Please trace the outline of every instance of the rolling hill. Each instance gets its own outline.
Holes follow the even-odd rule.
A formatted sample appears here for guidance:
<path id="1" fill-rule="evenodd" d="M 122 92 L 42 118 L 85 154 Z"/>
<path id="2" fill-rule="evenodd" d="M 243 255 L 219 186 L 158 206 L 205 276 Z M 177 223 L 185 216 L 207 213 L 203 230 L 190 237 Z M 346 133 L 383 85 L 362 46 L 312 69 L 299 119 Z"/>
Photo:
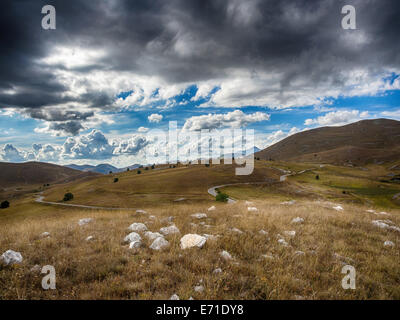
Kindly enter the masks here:
<path id="1" fill-rule="evenodd" d="M 98 175 L 95 173 L 83 172 L 62 166 L 46 163 L 37 162 L 17 163 L 10 163 L 0 162 L 0 187 L 20 186 L 27 185 L 60 183 L 73 181 L 78 179 Z"/>
<path id="2" fill-rule="evenodd" d="M 293 135 L 255 154 L 256 157 L 269 160 L 296 161 L 340 164 L 349 163 L 362 164 L 396 160 L 400 158 L 400 121 L 384 119 L 376 119 L 372 120 L 364 120 L 344 126 L 336 127 L 323 127 L 301 132 Z"/>
<path id="3" fill-rule="evenodd" d="M 124 168 L 118 168 L 109 164 L 100 164 L 95 166 L 91 165 L 84 165 L 68 164 L 70 165 L 65 165 L 65 167 L 81 171 L 88 172 L 94 172 L 102 174 L 109 174 L 110 172 L 115 173 L 126 171 L 129 168 L 131 170 L 138 168 L 141 165 L 137 164 Z"/>

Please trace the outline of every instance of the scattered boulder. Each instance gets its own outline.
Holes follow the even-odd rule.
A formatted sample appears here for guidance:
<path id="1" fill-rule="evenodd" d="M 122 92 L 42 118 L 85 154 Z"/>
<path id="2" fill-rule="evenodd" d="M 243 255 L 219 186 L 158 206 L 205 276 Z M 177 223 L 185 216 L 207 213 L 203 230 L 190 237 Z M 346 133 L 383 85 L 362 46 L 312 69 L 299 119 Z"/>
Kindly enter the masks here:
<path id="1" fill-rule="evenodd" d="M 295 251 L 294 255 L 297 256 L 304 256 L 305 254 L 305 252 L 301 251 Z"/>
<path id="2" fill-rule="evenodd" d="M 156 250 L 160 250 L 169 246 L 169 242 L 161 236 L 161 237 L 156 238 L 150 246 L 151 249 Z"/>
<path id="3" fill-rule="evenodd" d="M 292 219 L 291 223 L 294 224 L 299 224 L 304 223 L 304 219 L 300 217 L 295 217 L 297 218 Z"/>
<path id="4" fill-rule="evenodd" d="M 128 228 L 128 230 L 138 232 L 143 232 L 148 230 L 146 225 L 142 223 L 135 223 L 131 224 Z"/>
<path id="5" fill-rule="evenodd" d="M 278 243 L 284 246 L 288 246 L 288 244 L 285 240 L 285 239 L 280 238 L 282 239 L 278 239 Z"/>
<path id="6" fill-rule="evenodd" d="M 296 202 L 296 200 L 289 200 L 291 201 L 287 201 L 281 202 L 281 205 L 294 205 Z"/>
<path id="7" fill-rule="evenodd" d="M 213 274 L 217 274 L 222 273 L 222 269 L 220 268 L 216 268 L 213 272 Z"/>
<path id="8" fill-rule="evenodd" d="M 268 232 L 262 229 L 259 231 L 260 236 L 261 235 L 268 235 Z"/>
<path id="9" fill-rule="evenodd" d="M 30 272 L 35 273 L 40 273 L 42 269 L 40 265 L 34 265 L 30 270 Z"/>
<path id="10" fill-rule="evenodd" d="M 204 286 L 200 285 L 194 287 L 194 291 L 198 293 L 202 293 L 204 290 Z"/>
<path id="11" fill-rule="evenodd" d="M 339 211 L 343 211 L 344 210 L 342 206 L 338 205 L 331 208 L 335 209 L 333 210 Z"/>
<path id="12" fill-rule="evenodd" d="M 173 294 L 170 298 L 169 300 L 180 300 L 180 298 L 177 294 Z"/>
<path id="13" fill-rule="evenodd" d="M 81 226 L 85 225 L 93 221 L 93 218 L 84 218 L 82 219 L 81 219 L 78 221 L 78 225 Z"/>
<path id="14" fill-rule="evenodd" d="M 160 229 L 160 233 L 164 235 L 168 235 L 180 233 L 179 229 L 174 225 L 172 225 L 168 227 L 164 227 Z"/>
<path id="15" fill-rule="evenodd" d="M 256 212 L 259 210 L 255 207 L 248 207 L 248 212 Z"/>
<path id="16" fill-rule="evenodd" d="M 208 211 L 215 211 L 216 209 L 216 207 L 214 206 L 210 206 L 212 207 L 208 208 Z"/>
<path id="17" fill-rule="evenodd" d="M 148 213 L 144 210 L 138 209 L 140 210 L 136 210 L 136 213 L 141 214 L 146 214 Z"/>
<path id="18" fill-rule="evenodd" d="M 242 232 L 241 230 L 236 228 L 232 228 L 231 231 L 232 232 L 240 234 L 243 234 L 243 230 Z"/>
<path id="19" fill-rule="evenodd" d="M 48 232 L 43 232 L 40 236 L 41 238 L 45 238 L 50 237 L 50 233 Z"/>
<path id="20" fill-rule="evenodd" d="M 205 244 L 207 240 L 207 238 L 206 237 L 195 234 L 187 234 L 181 238 L 180 243 L 181 249 L 186 249 L 194 247 L 202 248 Z"/>
<path id="21" fill-rule="evenodd" d="M 284 231 L 284 234 L 288 236 L 293 237 L 296 235 L 296 231 Z"/>
<path id="22" fill-rule="evenodd" d="M 13 251 L 14 250 L 6 250 L 8 251 L 4 252 L 0 258 L 0 262 L 1 262 L 7 266 L 11 265 L 18 264 L 22 263 L 23 259 L 21 253 Z"/>
<path id="23" fill-rule="evenodd" d="M 130 242 L 129 247 L 129 249 L 133 249 L 138 248 L 140 247 L 142 243 L 141 240 L 137 240 L 139 241 L 134 241 Z"/>
<path id="24" fill-rule="evenodd" d="M 90 241 L 94 240 L 94 236 L 89 236 L 84 240 L 89 241 Z"/>
<path id="25" fill-rule="evenodd" d="M 245 201 L 245 204 L 248 205 L 253 205 L 254 203 L 250 201 Z"/>
<path id="26" fill-rule="evenodd" d="M 131 233 L 127 235 L 124 239 L 124 242 L 129 242 L 129 243 L 133 242 L 137 242 L 142 240 L 141 236 L 137 233 L 135 232 L 131 232 Z"/>
<path id="27" fill-rule="evenodd" d="M 163 237 L 163 235 L 157 232 L 154 232 L 148 231 L 144 233 L 144 235 L 147 239 L 152 240 L 154 240 L 158 238 L 159 237 Z"/>
<path id="28" fill-rule="evenodd" d="M 224 250 L 220 252 L 220 256 L 225 260 L 231 260 L 233 259 L 231 255 L 226 251 Z"/>
<path id="29" fill-rule="evenodd" d="M 390 241 L 385 241 L 384 244 L 385 247 L 394 247 L 395 246 L 394 242 Z"/>
<path id="30" fill-rule="evenodd" d="M 380 220 L 374 220 L 373 219 L 372 224 L 380 228 L 386 229 L 389 228 L 389 225 L 386 223 Z"/>
<path id="31" fill-rule="evenodd" d="M 148 217 L 150 218 L 148 219 L 155 220 L 156 220 L 156 216 L 152 215 Z"/>
<path id="32" fill-rule="evenodd" d="M 275 260 L 274 256 L 266 254 L 261 255 L 262 258 L 273 260 L 274 258 Z"/>
<path id="33" fill-rule="evenodd" d="M 191 217 L 199 219 L 207 218 L 207 215 L 204 213 L 195 213 L 197 214 L 192 214 Z"/>
<path id="34" fill-rule="evenodd" d="M 164 218 L 160 221 L 163 223 L 173 223 L 174 218 L 173 216 L 169 216 L 171 217 Z"/>

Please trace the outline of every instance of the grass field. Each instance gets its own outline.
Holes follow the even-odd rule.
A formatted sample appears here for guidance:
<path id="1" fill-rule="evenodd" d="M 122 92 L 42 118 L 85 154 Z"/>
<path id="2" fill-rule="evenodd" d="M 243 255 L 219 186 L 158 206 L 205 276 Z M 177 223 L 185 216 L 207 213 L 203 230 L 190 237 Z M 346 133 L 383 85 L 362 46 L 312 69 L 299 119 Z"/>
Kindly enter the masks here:
<path id="1" fill-rule="evenodd" d="M 340 167 L 257 161 L 254 176 L 236 178 L 232 167 L 223 165 L 206 168 L 202 166 L 180 167 L 173 169 L 143 171 L 140 176 L 134 171 L 50 187 L 44 191 L 45 200 L 59 201 L 67 190 L 75 194 L 74 203 L 145 209 L 148 214 L 138 214 L 135 210 L 117 211 L 86 210 L 34 203 L 35 193 L 28 194 L 15 200 L 9 209 L 0 211 L 0 253 L 10 249 L 20 252 L 24 259 L 21 265 L 0 266 L 0 299 L 167 299 L 175 292 L 182 299 L 309 299 L 400 299 L 400 232 L 379 228 L 372 224 L 373 220 L 390 220 L 390 225 L 400 226 L 400 206 L 392 200 L 392 194 L 400 191 L 399 184 L 380 182 L 388 173 L 388 167 L 370 165 L 365 169 Z M 142 222 L 153 232 L 170 224 L 167 217 L 173 217 L 173 223 L 180 229 L 180 234 L 166 236 L 170 247 L 157 252 L 149 248 L 150 242 L 143 237 L 143 246 L 132 250 L 123 242 L 128 226 L 135 222 Z M 240 185 L 221 189 L 238 201 L 233 204 L 218 203 L 206 192 L 209 187 L 226 183 L 266 180 L 265 185 Z M 54 265 L 57 277 L 57 290 L 42 290 L 40 271 L 30 270 L 35 266 Z M 181 250 L 179 243 L 181 237 L 188 233 L 215 235 L 215 239 L 208 239 L 204 247 Z M 344 264 L 353 265 L 356 271 L 356 290 L 344 290 L 340 284 L 344 276 L 341 272 Z M 279 168 L 293 172 L 309 171 L 288 177 L 287 181 L 279 182 Z M 94 221 L 84 226 L 78 226 L 78 219 L 92 217 Z M 226 261 L 219 255 L 222 250 L 228 251 L 234 259 Z M 205 212 L 209 217 L 199 220 L 190 216 L 197 212 Z M 381 216 L 366 211 L 370 210 L 385 211 L 390 215 Z M 195 292 L 194 287 L 201 284 L 204 288 L 203 293 Z M 304 218 L 301 224 L 290 223 L 296 217 Z M 39 236 L 44 232 L 50 232 L 50 237 L 44 239 Z M 383 246 L 385 241 L 393 241 L 394 247 Z M 248 206 L 259 208 L 257 212 L 248 212 Z M 281 202 L 289 200 L 296 200 L 291 206 Z M 296 231 L 295 236 L 289 236 L 284 231 Z M 332 208 L 340 204 L 344 210 L 338 211 Z M 212 205 L 216 206 L 216 211 L 206 211 Z M 278 239 L 284 239 L 288 245 L 282 245 Z M 173 202 L 182 197 L 187 199 L 181 202 Z M 93 236 L 94 240 L 86 241 L 87 236 Z M 113 182 L 114 177 L 120 178 L 118 183 Z M 213 273 L 218 267 L 223 272 Z M 262 229 L 268 234 L 259 234 Z"/>

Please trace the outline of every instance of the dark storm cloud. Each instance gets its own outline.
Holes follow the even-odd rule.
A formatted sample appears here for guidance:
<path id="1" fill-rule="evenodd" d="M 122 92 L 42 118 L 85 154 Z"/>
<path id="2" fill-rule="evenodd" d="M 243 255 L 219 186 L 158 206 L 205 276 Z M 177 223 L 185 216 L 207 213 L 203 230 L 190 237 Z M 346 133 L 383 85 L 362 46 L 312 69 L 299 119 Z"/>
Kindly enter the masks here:
<path id="1" fill-rule="evenodd" d="M 155 75 L 161 77 L 168 83 L 193 82 L 229 77 L 231 68 L 240 68 L 256 72 L 280 72 L 280 91 L 291 87 L 300 78 L 311 88 L 325 82 L 341 87 L 346 81 L 341 72 L 359 68 L 366 68 L 373 72 L 378 72 L 384 68 L 400 68 L 400 43 L 397 38 L 400 31 L 400 2 L 393 0 L 349 0 L 345 1 L 335 0 L 225 1 L 219 0 L 123 1 L 86 1 L 82 0 L 60 1 L 15 1 L 7 0 L 0 3 L 0 108 L 9 107 L 25 109 L 32 117 L 49 121 L 66 121 L 65 126 L 73 125 L 73 132 L 79 131 L 78 122 L 91 116 L 86 111 L 81 114 L 64 112 L 42 112 L 41 108 L 78 103 L 84 104 L 89 108 L 112 108 L 114 97 L 91 86 L 81 95 L 73 94 L 55 71 L 66 70 L 65 65 L 44 66 L 43 59 L 51 54 L 57 46 L 78 46 L 95 50 L 103 50 L 106 54 L 96 61 L 68 68 L 78 74 L 89 74 L 95 70 L 129 72 L 141 75 Z M 345 32 L 341 27 L 341 7 L 346 4 L 353 4 L 357 10 L 357 26 L 367 39 L 362 46 L 354 45 L 354 39 L 350 37 L 348 42 L 341 40 Z M 46 4 L 53 4 L 57 11 L 57 29 L 53 31 L 41 30 L 41 8 Z M 66 130 L 59 124 L 53 124 L 54 129 Z M 269 94 L 267 87 L 260 90 L 260 94 Z"/>

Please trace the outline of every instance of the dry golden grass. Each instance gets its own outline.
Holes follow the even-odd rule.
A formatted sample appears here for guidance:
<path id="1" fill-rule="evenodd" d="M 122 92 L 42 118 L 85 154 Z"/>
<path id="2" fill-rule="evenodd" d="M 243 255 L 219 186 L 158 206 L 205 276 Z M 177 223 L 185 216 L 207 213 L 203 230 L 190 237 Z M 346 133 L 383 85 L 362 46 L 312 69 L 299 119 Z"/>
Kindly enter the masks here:
<path id="1" fill-rule="evenodd" d="M 167 299 L 176 292 L 183 300 L 192 297 L 198 299 L 294 299 L 298 298 L 311 299 L 400 299 L 400 233 L 377 228 L 371 224 L 371 220 L 390 219 L 395 225 L 400 226 L 400 210 L 390 210 L 391 216 L 382 218 L 366 212 L 367 207 L 345 204 L 343 212 L 334 211 L 331 203 L 308 200 L 302 200 L 291 206 L 281 205 L 278 200 L 254 200 L 254 206 L 260 210 L 256 213 L 248 212 L 244 200 L 231 205 L 209 202 L 197 205 L 175 204 L 167 206 L 145 207 L 147 215 L 127 211 L 123 212 L 85 211 L 73 209 L 63 210 L 61 215 L 56 207 L 51 215 L 51 208 L 43 206 L 47 215 L 13 220 L 3 220 L 0 229 L 0 253 L 11 249 L 22 253 L 24 260 L 21 266 L 0 267 L 0 299 Z M 170 241 L 170 248 L 158 252 L 152 251 L 144 237 L 144 247 L 131 250 L 121 241 L 130 232 L 126 229 L 132 222 L 145 222 L 151 231 L 158 231 L 161 227 L 169 224 L 162 219 L 173 215 L 175 224 L 181 231 L 181 235 L 165 237 Z M 217 240 L 209 240 L 202 249 L 181 250 L 179 245 L 180 237 L 188 233 L 221 235 Z M 35 264 L 55 266 L 57 276 L 57 290 L 44 291 L 41 287 L 42 274 L 29 271 Z M 341 285 L 343 262 L 353 265 L 357 271 L 356 290 L 344 290 Z M 199 225 L 200 221 L 189 216 L 197 212 L 206 212 L 209 217 L 205 222 L 209 227 Z M 235 258 L 231 261 L 224 261 L 218 253 L 225 249 Z M 82 227 L 78 226 L 78 220 L 87 217 L 95 218 L 94 222 Z M 277 234 L 282 234 L 290 246 L 286 248 L 277 242 Z M 193 287 L 202 280 L 205 290 L 200 294 L 195 292 Z M 294 217 L 302 217 L 306 221 L 300 225 L 290 224 Z M 287 230 L 296 230 L 296 237 L 290 238 L 283 234 Z M 382 245 L 387 240 L 393 241 L 396 246 L 390 249 Z M 40 234 L 46 231 L 51 233 L 51 238 L 40 239 Z M 217 210 L 208 213 L 207 208 L 216 204 Z M 231 232 L 231 227 L 243 230 L 242 234 Z M 88 235 L 95 236 L 95 241 L 85 242 Z M 212 274 L 215 268 L 222 268 L 222 274 Z M 295 251 L 304 251 L 304 256 L 296 256 Z M 259 234 L 260 229 L 267 231 L 269 236 Z M 274 259 L 264 258 L 263 254 L 271 255 Z M 148 215 L 153 215 L 157 218 L 152 222 Z M 348 259 L 334 257 L 335 253 Z"/>

